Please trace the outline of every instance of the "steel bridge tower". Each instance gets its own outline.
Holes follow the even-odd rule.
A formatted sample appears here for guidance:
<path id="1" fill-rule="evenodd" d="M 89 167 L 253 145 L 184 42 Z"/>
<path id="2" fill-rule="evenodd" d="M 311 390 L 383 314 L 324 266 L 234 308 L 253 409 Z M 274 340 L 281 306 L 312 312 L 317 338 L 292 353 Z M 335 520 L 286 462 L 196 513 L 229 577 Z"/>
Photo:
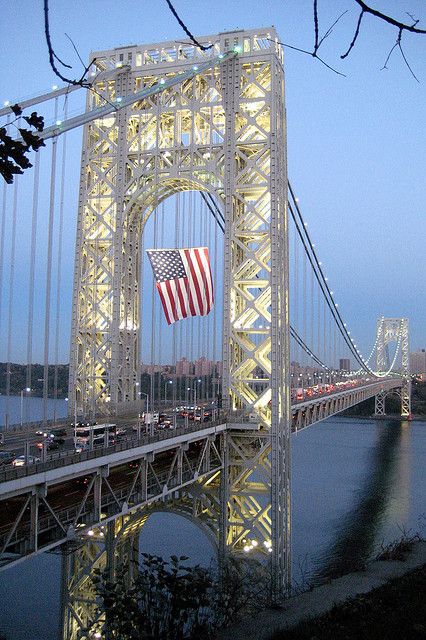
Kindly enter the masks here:
<path id="1" fill-rule="evenodd" d="M 400 372 L 404 381 L 400 391 L 397 392 L 401 400 L 401 416 L 408 418 L 411 414 L 411 381 L 409 359 L 409 326 L 407 318 L 390 318 L 380 317 L 377 322 L 376 347 L 376 369 L 379 374 L 383 374 L 388 373 L 388 369 L 394 365 L 399 351 L 401 352 L 401 367 Z M 385 409 L 385 400 L 388 392 L 383 391 L 375 396 L 375 415 L 381 416 L 386 414 Z M 388 343 L 396 342 L 396 348 L 394 362 L 389 364 L 387 351 Z"/>
<path id="2" fill-rule="evenodd" d="M 248 430 L 231 432 L 225 437 L 224 468 L 216 484 L 201 488 L 216 494 L 209 504 L 210 523 L 216 529 L 221 559 L 229 551 L 240 552 L 246 547 L 261 549 L 270 562 L 272 594 L 276 600 L 288 590 L 290 582 L 290 423 L 286 126 L 285 120 L 283 54 L 274 28 L 223 33 L 198 39 L 211 49 L 204 52 L 190 43 L 167 42 L 145 46 L 131 46 L 92 54 L 95 72 L 119 68 L 119 75 L 96 84 L 87 99 L 87 111 L 103 104 L 103 100 L 116 104 L 144 88 L 152 87 L 193 69 L 193 77 L 126 106 L 85 126 L 83 143 L 76 248 L 70 376 L 70 412 L 117 415 L 136 408 L 139 375 L 141 238 L 149 216 L 163 200 L 177 192 L 194 189 L 210 193 L 223 210 L 225 221 L 223 325 L 223 403 L 230 416 L 254 413 L 258 421 Z"/>

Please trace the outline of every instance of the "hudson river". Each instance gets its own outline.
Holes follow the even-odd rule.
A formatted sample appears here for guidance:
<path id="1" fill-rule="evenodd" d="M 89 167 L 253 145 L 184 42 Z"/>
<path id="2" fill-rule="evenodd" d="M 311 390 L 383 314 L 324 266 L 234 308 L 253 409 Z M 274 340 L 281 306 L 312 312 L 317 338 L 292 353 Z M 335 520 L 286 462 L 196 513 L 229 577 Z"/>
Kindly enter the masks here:
<path id="1" fill-rule="evenodd" d="M 311 427 L 292 437 L 293 493 L 292 505 L 293 573 L 295 588 L 352 570 L 376 554 L 381 544 L 394 540 L 406 532 L 426 534 L 426 476 L 424 469 L 426 450 L 426 422 L 415 421 L 411 422 L 363 420 L 335 417 Z M 60 556 L 53 554 L 43 554 L 0 573 L 0 632 L 9 640 L 58 640 L 60 636 Z M 160 513 L 152 515 L 143 528 L 140 537 L 140 551 L 166 556 L 174 554 L 188 555 L 193 563 L 209 564 L 214 557 L 214 551 L 202 532 L 192 523 L 176 515 Z M 66 403 L 58 400 L 57 416 L 66 413 Z"/>

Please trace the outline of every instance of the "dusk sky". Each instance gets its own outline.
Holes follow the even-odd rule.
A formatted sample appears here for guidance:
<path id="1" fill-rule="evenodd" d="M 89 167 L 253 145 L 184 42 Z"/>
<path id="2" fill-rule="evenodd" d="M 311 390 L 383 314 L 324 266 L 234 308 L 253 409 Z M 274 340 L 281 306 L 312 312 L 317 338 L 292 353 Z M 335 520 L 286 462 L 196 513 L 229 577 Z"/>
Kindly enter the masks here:
<path id="1" fill-rule="evenodd" d="M 419 82 L 414 79 L 397 49 L 392 55 L 387 70 L 381 70 L 398 33 L 395 28 L 365 15 L 359 40 L 347 61 L 339 58 L 350 44 L 359 12 L 353 0 L 319 1 L 321 34 L 343 11 L 348 10 L 321 48 L 323 59 L 347 77 L 340 77 L 309 56 L 287 49 L 285 61 L 289 176 L 344 318 L 363 353 L 368 355 L 374 340 L 375 324 L 379 315 L 410 318 L 411 350 L 426 347 L 425 206 L 426 36 L 403 34 L 404 51 Z M 185 37 L 163 0 L 69 2 L 50 0 L 52 39 L 58 56 L 75 66 L 72 77 L 79 77 L 82 67 L 65 33 L 72 38 L 83 60 L 88 62 L 91 51 Z M 53 84 L 62 84 L 50 69 L 43 29 L 43 2 L 18 0 L 2 4 L 0 31 L 0 104 L 48 91 Z M 212 34 L 222 31 L 275 25 L 282 41 L 305 50 L 313 47 L 312 0 L 280 0 L 260 3 L 256 0 L 219 0 L 215 2 L 176 0 L 176 8 L 195 34 Z M 60 360 L 68 362 L 71 291 L 81 138 L 81 131 L 69 136 L 65 213 L 66 228 Z M 23 231 L 25 214 L 30 221 L 31 205 L 22 194 L 23 212 L 19 213 L 15 303 L 18 330 L 26 331 L 25 321 L 28 274 L 29 241 Z M 420 27 L 426 28 L 426 6 L 422 0 L 392 1 L 371 0 L 371 5 L 407 22 L 406 10 L 421 20 Z M 46 177 L 41 187 L 39 255 L 45 242 L 49 185 Z M 14 335 L 12 359 L 25 361 L 25 341 Z M 35 332 L 34 354 L 40 362 L 43 352 L 41 323 Z M 0 361 L 5 359 L 6 298 L 2 308 L 2 335 Z M 6 235 L 5 277 L 8 277 L 9 239 Z M 37 111 L 44 113 L 42 104 Z"/>

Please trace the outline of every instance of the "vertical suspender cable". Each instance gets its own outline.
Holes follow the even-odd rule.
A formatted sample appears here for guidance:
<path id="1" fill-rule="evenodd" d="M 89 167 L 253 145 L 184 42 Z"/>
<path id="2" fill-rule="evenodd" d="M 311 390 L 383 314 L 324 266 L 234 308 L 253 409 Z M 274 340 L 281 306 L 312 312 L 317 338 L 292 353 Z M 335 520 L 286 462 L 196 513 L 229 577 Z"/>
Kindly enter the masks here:
<path id="1" fill-rule="evenodd" d="M 324 357 L 322 359 L 325 364 L 327 364 L 327 321 L 326 323 L 327 315 L 327 308 L 325 300 L 323 300 L 323 355 Z"/>
<path id="2" fill-rule="evenodd" d="M 66 132 L 63 136 L 62 149 L 61 177 L 60 194 L 59 218 L 58 235 L 57 260 L 56 305 L 55 334 L 55 340 L 54 351 L 55 357 L 54 380 L 54 420 L 56 420 L 57 414 L 58 379 L 59 340 L 60 327 L 61 305 L 62 256 L 63 242 L 63 228 L 64 206 L 65 180 L 66 156 Z M 66 120 L 68 113 L 68 96 L 66 96 L 65 101 L 64 117 Z"/>
<path id="3" fill-rule="evenodd" d="M 307 259 L 306 252 L 302 250 L 303 256 L 303 339 L 306 345 L 307 343 L 307 288 L 307 284 L 306 280 L 307 276 Z"/>
<path id="4" fill-rule="evenodd" d="M 157 392 L 158 394 L 158 404 L 161 408 L 161 397 L 163 386 L 162 373 L 161 375 L 162 368 L 161 364 L 162 356 L 162 334 L 161 327 L 163 315 L 160 307 L 159 309 L 158 316 L 158 355 L 156 359 L 159 368 L 158 375 L 158 379 L 159 383 Z M 163 200 L 159 209 L 159 248 L 164 248 L 164 200 Z"/>
<path id="5" fill-rule="evenodd" d="M 8 321 L 7 344 L 7 357 L 6 380 L 6 421 L 5 428 L 8 429 L 10 418 L 10 387 L 11 365 L 12 331 L 14 292 L 15 256 L 16 246 L 16 231 L 17 213 L 18 185 L 19 179 L 15 176 L 13 203 L 13 211 L 11 241 L 10 275 L 9 278 L 9 298 Z"/>
<path id="6" fill-rule="evenodd" d="M 141 367 L 142 359 L 142 350 L 143 346 L 142 342 L 143 336 L 143 320 L 144 298 L 145 286 L 144 282 L 145 270 L 145 244 L 146 222 L 142 221 L 142 225 L 140 243 L 140 306 L 139 313 L 140 323 L 139 334 L 140 338 L 139 343 L 139 352 L 138 381 L 137 389 L 142 390 L 140 385 L 142 385 Z M 137 391 L 136 394 L 136 400 L 144 398 L 144 406 L 146 410 L 146 402 L 147 398 L 142 393 Z"/>
<path id="7" fill-rule="evenodd" d="M 7 184 L 4 180 L 3 187 L 2 208 L 2 212 L 0 228 L 0 336 L 2 335 L 1 326 L 3 316 L 2 312 L 3 304 L 3 281 L 4 259 L 4 249 L 5 239 L 6 223 L 7 201 Z M 7 120 L 7 124 L 9 124 L 10 117 L 8 116 Z"/>
<path id="8" fill-rule="evenodd" d="M 27 350 L 27 360 L 26 383 L 26 388 L 31 389 L 32 383 L 32 364 L 33 332 L 34 298 L 35 263 L 38 215 L 39 191 L 40 158 L 40 154 L 35 153 L 35 163 L 33 193 L 32 222 L 31 235 L 30 262 L 29 283 L 28 306 Z M 26 402 L 26 414 L 25 419 L 28 420 L 27 407 L 28 402 Z"/>
<path id="9" fill-rule="evenodd" d="M 294 320 L 294 325 L 297 331 L 299 329 L 298 324 L 298 239 L 296 231 L 294 231 L 294 253 L 293 257 L 294 263 L 294 289 L 293 296 L 294 314 L 293 316 Z M 295 342 L 295 351 L 294 360 L 298 363 L 299 355 L 298 344 L 299 343 Z"/>
<path id="10" fill-rule="evenodd" d="M 218 300 L 217 302 L 218 262 L 218 224 L 215 220 L 214 226 L 215 232 L 213 257 L 214 263 L 213 268 L 214 278 L 213 282 L 215 290 L 214 291 L 215 299 L 213 311 L 213 363 L 214 361 L 213 370 L 213 399 L 217 400 L 217 396 L 219 387 L 219 377 L 220 371 L 216 368 L 218 367 L 217 348 L 217 308 Z"/>
<path id="11" fill-rule="evenodd" d="M 195 219 L 194 228 L 194 237 L 196 228 L 199 232 L 199 241 L 194 242 L 194 246 L 200 246 L 205 243 L 205 238 L 201 239 L 203 227 L 203 220 L 202 213 L 203 215 L 202 205 L 203 201 L 199 196 L 199 192 L 194 191 L 194 215 Z M 202 330 L 204 326 L 204 318 L 197 318 L 197 344 L 198 358 L 205 356 L 205 352 L 202 349 Z M 200 377 L 202 381 L 202 365 L 200 362 Z M 202 384 L 201 382 L 200 397 L 202 397 Z M 195 206 L 198 202 L 199 207 Z M 195 383 L 197 385 L 196 380 Z"/>
<path id="12" fill-rule="evenodd" d="M 173 323 L 172 336 L 172 370 L 175 374 L 174 378 L 173 391 L 173 407 L 176 408 L 177 400 L 177 394 L 178 390 L 177 387 L 178 383 L 177 368 L 177 325 L 180 323 Z M 177 249 L 179 246 L 180 214 L 180 193 L 178 193 L 175 198 L 175 233 L 174 244 Z"/>
<path id="13" fill-rule="evenodd" d="M 153 278 L 151 294 L 151 358 L 150 356 L 151 364 L 150 393 L 151 398 L 150 409 L 153 412 L 155 400 L 154 392 L 155 394 L 155 384 L 154 361 L 155 357 L 156 335 L 156 301 L 155 292 L 156 286 Z M 158 207 L 156 207 L 153 213 L 154 217 L 154 248 L 157 249 L 157 239 L 158 217 Z"/>
<path id="14" fill-rule="evenodd" d="M 52 254 L 53 234 L 54 218 L 55 198 L 56 176 L 57 138 L 56 136 L 52 140 L 51 173 L 50 180 L 50 197 L 49 208 L 48 231 L 47 256 L 46 279 L 45 310 L 44 343 L 44 364 L 43 387 L 43 423 L 46 423 L 48 408 L 48 383 L 49 349 L 50 315 L 51 284 L 52 270 Z M 55 102 L 55 112 L 54 119 L 57 120 L 58 106 L 58 100 L 56 97 Z"/>

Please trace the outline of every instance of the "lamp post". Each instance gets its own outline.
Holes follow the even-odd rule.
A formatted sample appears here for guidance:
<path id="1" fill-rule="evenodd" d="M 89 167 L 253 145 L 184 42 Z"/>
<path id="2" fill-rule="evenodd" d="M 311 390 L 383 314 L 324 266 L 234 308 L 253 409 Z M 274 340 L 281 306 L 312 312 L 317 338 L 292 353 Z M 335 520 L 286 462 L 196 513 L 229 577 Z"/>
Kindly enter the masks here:
<path id="1" fill-rule="evenodd" d="M 172 384 L 173 384 L 173 381 L 171 380 L 169 380 L 165 382 L 164 389 L 164 399 L 165 405 L 166 407 L 167 399 L 167 385 Z"/>
<path id="2" fill-rule="evenodd" d="M 194 386 L 194 416 L 197 405 L 197 385 L 202 381 L 201 378 L 199 378 L 195 381 Z"/>
<path id="3" fill-rule="evenodd" d="M 28 387 L 24 388 L 26 389 L 21 390 L 20 395 L 20 425 L 22 428 L 23 424 L 23 402 L 24 394 L 26 391 L 27 395 L 32 390 Z"/>

